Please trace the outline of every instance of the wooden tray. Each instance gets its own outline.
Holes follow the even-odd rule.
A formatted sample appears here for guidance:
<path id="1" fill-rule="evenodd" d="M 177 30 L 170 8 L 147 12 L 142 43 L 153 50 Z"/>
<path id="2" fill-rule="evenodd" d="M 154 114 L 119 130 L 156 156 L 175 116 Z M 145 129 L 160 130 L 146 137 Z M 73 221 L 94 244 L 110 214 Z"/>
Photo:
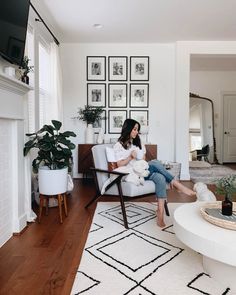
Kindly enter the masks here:
<path id="1" fill-rule="evenodd" d="M 232 216 L 226 216 L 221 214 L 221 201 L 217 202 L 211 203 L 208 203 L 200 208 L 200 212 L 204 219 L 213 224 L 220 227 L 233 230 L 236 230 L 236 202 L 233 202 L 233 212 Z"/>

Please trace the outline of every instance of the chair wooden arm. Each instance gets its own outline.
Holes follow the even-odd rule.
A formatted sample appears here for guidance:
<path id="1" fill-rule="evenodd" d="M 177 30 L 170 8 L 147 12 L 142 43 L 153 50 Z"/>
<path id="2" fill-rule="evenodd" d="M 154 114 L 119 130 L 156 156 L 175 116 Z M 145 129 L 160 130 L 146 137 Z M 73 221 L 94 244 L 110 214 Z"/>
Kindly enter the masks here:
<path id="1" fill-rule="evenodd" d="M 129 174 L 127 173 L 125 173 L 116 171 L 112 171 L 101 169 L 96 168 L 92 167 L 90 167 L 90 171 L 91 170 L 95 172 L 106 173 L 116 175 L 125 176 Z"/>

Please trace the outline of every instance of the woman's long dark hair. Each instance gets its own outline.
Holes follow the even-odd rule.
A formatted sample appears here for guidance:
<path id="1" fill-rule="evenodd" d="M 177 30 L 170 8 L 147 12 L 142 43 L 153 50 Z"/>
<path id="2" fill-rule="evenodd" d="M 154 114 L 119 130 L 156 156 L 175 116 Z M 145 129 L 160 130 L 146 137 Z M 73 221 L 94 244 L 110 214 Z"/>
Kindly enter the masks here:
<path id="1" fill-rule="evenodd" d="M 118 140 L 122 145 L 125 149 L 129 149 L 127 148 L 132 144 L 139 147 L 141 149 L 142 149 L 139 134 L 137 134 L 136 139 L 135 137 L 131 143 L 130 136 L 130 134 L 136 124 L 138 125 L 138 131 L 140 131 L 140 123 L 135 120 L 131 119 L 126 119 L 123 124 L 121 132 L 121 134 Z"/>

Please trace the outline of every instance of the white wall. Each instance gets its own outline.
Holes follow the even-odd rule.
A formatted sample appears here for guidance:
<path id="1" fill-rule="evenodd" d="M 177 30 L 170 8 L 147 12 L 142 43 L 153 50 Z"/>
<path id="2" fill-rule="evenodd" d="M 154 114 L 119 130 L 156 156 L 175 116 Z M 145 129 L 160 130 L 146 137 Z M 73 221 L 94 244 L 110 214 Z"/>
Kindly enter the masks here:
<path id="1" fill-rule="evenodd" d="M 217 156 L 218 160 L 221 160 L 222 150 L 222 144 L 221 144 L 223 136 L 223 111 L 222 94 L 227 92 L 228 93 L 236 93 L 236 71 L 192 71 L 190 74 L 190 86 L 191 92 L 195 93 L 201 96 L 209 98 L 213 101 L 214 105 L 214 109 L 215 115 L 214 119 L 215 121 L 215 128 L 216 148 Z"/>
<path id="2" fill-rule="evenodd" d="M 175 161 L 175 44 L 61 44 L 60 48 L 63 78 L 64 123 L 64 130 L 73 130 L 77 135 L 75 143 L 84 143 L 85 137 L 85 122 L 70 119 L 77 114 L 78 107 L 83 107 L 87 103 L 86 82 L 86 56 L 138 56 L 138 55 L 150 57 L 149 97 L 149 124 L 150 128 L 149 139 L 150 142 L 158 145 L 158 158 L 164 160 Z M 74 177 L 78 177 L 77 170 L 77 148 L 74 152 Z M 109 137 L 117 137 L 118 135 L 111 135 Z M 130 83 L 128 78 L 128 85 Z"/>
<path id="3" fill-rule="evenodd" d="M 180 41 L 176 43 L 176 160 L 182 163 L 182 167 L 181 176 L 182 179 L 189 179 L 188 138 L 189 110 L 190 75 L 190 54 L 236 54 L 236 41 L 228 41 L 224 42 L 220 41 Z"/>

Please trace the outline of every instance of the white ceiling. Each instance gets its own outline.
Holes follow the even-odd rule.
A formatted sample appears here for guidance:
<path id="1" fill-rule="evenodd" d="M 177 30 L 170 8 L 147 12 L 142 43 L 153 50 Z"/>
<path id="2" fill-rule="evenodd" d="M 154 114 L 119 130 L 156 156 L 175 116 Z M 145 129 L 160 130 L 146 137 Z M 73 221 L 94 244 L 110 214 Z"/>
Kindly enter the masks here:
<path id="1" fill-rule="evenodd" d="M 208 40 L 222 41 L 229 40 L 236 40 L 236 0 L 31 0 L 37 6 L 43 6 L 44 12 L 47 8 L 48 19 L 59 29 L 60 42 L 90 42 L 113 43 L 146 43 L 159 42 L 163 43 L 174 42 L 180 40 L 197 40 L 201 41 Z M 92 25 L 99 22 L 104 27 L 100 30 L 96 30 Z"/>
<path id="2" fill-rule="evenodd" d="M 236 41 L 236 0 L 30 0 L 39 11 L 60 42 L 73 43 L 141 43 L 166 43 L 180 41 L 203 41 L 207 40 L 212 41 Z M 218 71 L 216 70 L 231 71 L 236 71 L 236 56 L 230 55 L 191 55 L 191 70 Z M 103 28 L 98 30 L 93 27 L 93 24 L 102 24 Z"/>

